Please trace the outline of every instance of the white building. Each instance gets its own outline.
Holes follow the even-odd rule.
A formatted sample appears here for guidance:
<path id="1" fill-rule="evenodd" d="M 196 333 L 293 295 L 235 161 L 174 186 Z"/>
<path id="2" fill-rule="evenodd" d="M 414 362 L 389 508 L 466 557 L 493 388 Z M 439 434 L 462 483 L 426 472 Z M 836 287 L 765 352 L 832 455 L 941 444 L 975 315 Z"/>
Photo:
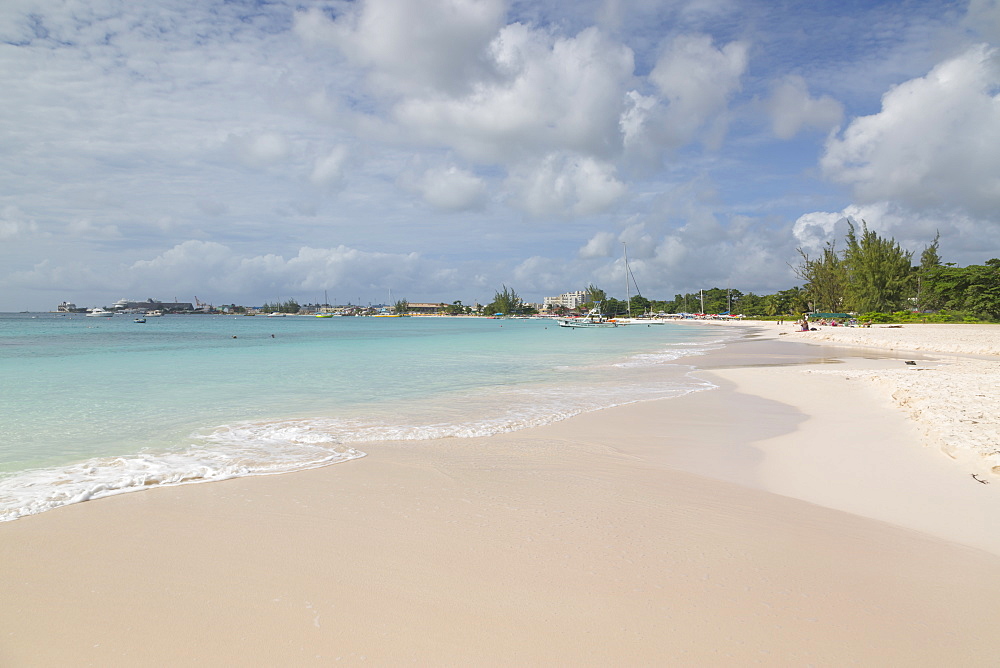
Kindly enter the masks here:
<path id="1" fill-rule="evenodd" d="M 587 301 L 587 291 L 575 291 L 571 292 L 563 293 L 556 297 L 544 297 L 544 306 L 547 311 L 553 307 L 560 306 L 570 309 L 574 309 Z"/>

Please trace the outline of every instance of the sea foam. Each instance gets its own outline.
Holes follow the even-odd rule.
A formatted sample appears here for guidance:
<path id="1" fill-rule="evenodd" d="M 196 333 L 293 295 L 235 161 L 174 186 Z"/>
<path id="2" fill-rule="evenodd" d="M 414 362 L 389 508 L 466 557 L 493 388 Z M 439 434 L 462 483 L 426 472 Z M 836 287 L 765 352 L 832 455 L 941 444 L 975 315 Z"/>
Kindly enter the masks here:
<path id="1" fill-rule="evenodd" d="M 362 457 L 364 453 L 348 447 L 340 447 L 330 443 L 286 441 L 280 448 L 280 456 L 276 457 L 277 444 L 272 440 L 269 446 L 261 442 L 246 441 L 223 448 L 192 447 L 182 452 L 152 454 L 148 453 L 110 458 L 94 458 L 74 465 L 31 470 L 0 477 L 0 521 L 7 521 L 76 503 L 155 487 L 218 481 L 244 476 L 277 474 L 317 467 Z"/>
<path id="2" fill-rule="evenodd" d="M 9 521 L 74 503 L 158 487 L 218 481 L 239 477 L 280 474 L 350 461 L 366 454 L 356 447 L 366 443 L 484 437 L 545 425 L 585 413 L 639 401 L 667 398 L 716 387 L 710 383 L 684 375 L 679 380 L 633 383 L 606 383 L 565 387 L 530 387 L 506 388 L 455 398 L 449 404 L 450 412 L 466 418 L 423 421 L 412 418 L 422 412 L 418 406 L 394 416 L 405 420 L 321 417 L 268 421 L 248 421 L 214 427 L 191 435 L 192 445 L 179 451 L 93 459 L 69 466 L 36 469 L 0 477 L 0 521 Z M 466 417 L 477 413 L 476 420 Z"/>
<path id="3" fill-rule="evenodd" d="M 26 353 L 8 357 L 0 388 L 16 405 L 0 421 L 8 438 L 0 467 L 0 521 L 11 520 L 73 503 L 152 488 L 289 472 L 352 461 L 379 442 L 478 438 L 547 424 L 584 413 L 633 402 L 672 397 L 714 386 L 691 376 L 689 368 L 678 361 L 718 346 L 718 332 L 666 327 L 571 333 L 530 321 L 511 322 L 499 329 L 494 321 L 431 319 L 387 322 L 350 318 L 332 323 L 298 318 L 277 324 L 246 319 L 166 318 L 154 328 L 134 329 L 129 322 L 111 322 L 102 332 L 83 332 L 71 319 L 7 320 Z M 50 332 L 49 340 L 39 343 L 39 331 Z"/>

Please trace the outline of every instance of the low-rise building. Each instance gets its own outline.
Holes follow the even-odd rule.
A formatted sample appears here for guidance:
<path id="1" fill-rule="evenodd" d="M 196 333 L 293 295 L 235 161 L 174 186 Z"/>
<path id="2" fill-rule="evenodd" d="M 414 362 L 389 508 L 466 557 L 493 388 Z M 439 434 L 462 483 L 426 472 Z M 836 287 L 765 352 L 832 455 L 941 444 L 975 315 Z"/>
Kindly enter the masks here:
<path id="1" fill-rule="evenodd" d="M 444 303 L 419 303 L 409 302 L 407 308 L 408 313 L 423 314 L 436 314 L 441 312 L 444 306 Z"/>

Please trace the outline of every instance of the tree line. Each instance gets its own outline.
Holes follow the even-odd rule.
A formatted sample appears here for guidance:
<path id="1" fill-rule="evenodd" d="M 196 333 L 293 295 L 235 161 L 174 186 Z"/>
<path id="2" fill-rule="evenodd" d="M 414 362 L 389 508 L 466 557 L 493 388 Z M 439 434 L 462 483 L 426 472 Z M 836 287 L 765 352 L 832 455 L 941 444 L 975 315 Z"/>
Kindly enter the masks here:
<path id="1" fill-rule="evenodd" d="M 273 312 L 293 314 L 299 313 L 301 307 L 295 299 L 290 299 L 283 302 L 266 303 L 260 308 L 261 312 L 269 313 Z"/>
<path id="2" fill-rule="evenodd" d="M 981 265 L 962 267 L 943 262 L 938 252 L 940 234 L 921 252 L 918 263 L 913 264 L 913 251 L 904 251 L 893 238 L 884 238 L 869 228 L 864 220 L 859 231 L 849 223 L 845 249 L 839 253 L 831 241 L 816 258 L 799 249 L 801 261 L 795 270 L 804 283 L 802 291 L 810 310 L 836 312 L 848 311 L 863 314 L 887 314 L 896 313 L 941 314 L 943 319 L 978 319 L 992 321 L 1000 320 L 1000 260 L 992 259 Z"/>
<path id="3" fill-rule="evenodd" d="M 916 318 L 928 321 L 1000 320 L 1000 259 L 991 259 L 980 265 L 959 266 L 943 262 L 938 253 L 940 234 L 921 252 L 918 263 L 914 264 L 912 251 L 906 251 L 891 237 L 881 237 L 863 221 L 860 230 L 849 222 L 843 251 L 837 250 L 835 241 L 828 242 L 819 254 L 814 257 L 799 247 L 800 262 L 792 268 L 804 284 L 767 295 L 715 287 L 695 293 L 676 294 L 672 300 L 650 300 L 638 295 L 626 301 L 609 297 L 605 291 L 592 284 L 586 289 L 587 301 L 579 307 L 582 312 L 597 308 L 606 316 L 636 316 L 645 313 L 738 313 L 749 316 L 779 317 L 807 312 L 856 313 L 867 320 L 882 321 Z M 484 311 L 490 315 L 500 313 L 506 315 L 534 312 L 513 290 L 504 285 Z"/>

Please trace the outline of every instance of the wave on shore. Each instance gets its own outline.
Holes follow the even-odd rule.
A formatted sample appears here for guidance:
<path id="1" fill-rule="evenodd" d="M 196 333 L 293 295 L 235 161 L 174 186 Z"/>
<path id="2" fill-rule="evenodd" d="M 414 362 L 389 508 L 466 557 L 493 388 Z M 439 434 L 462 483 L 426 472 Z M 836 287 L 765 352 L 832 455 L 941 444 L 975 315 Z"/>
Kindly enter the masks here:
<path id="1" fill-rule="evenodd" d="M 239 477 L 280 474 L 346 462 L 366 455 L 355 447 L 362 443 L 480 437 L 545 425 L 585 413 L 634 402 L 674 397 L 716 386 L 690 376 L 692 367 L 676 364 L 677 359 L 697 355 L 718 345 L 701 346 L 639 354 L 612 366 L 623 371 L 566 385 L 518 385 L 495 388 L 485 392 L 438 398 L 434 404 L 422 402 L 382 410 L 382 416 L 316 417 L 226 424 L 192 433 L 189 444 L 174 451 L 96 458 L 72 465 L 31 470 L 0 477 L 0 523 L 76 503 L 156 487 L 219 481 Z M 619 373 L 637 374 L 624 379 Z"/>

